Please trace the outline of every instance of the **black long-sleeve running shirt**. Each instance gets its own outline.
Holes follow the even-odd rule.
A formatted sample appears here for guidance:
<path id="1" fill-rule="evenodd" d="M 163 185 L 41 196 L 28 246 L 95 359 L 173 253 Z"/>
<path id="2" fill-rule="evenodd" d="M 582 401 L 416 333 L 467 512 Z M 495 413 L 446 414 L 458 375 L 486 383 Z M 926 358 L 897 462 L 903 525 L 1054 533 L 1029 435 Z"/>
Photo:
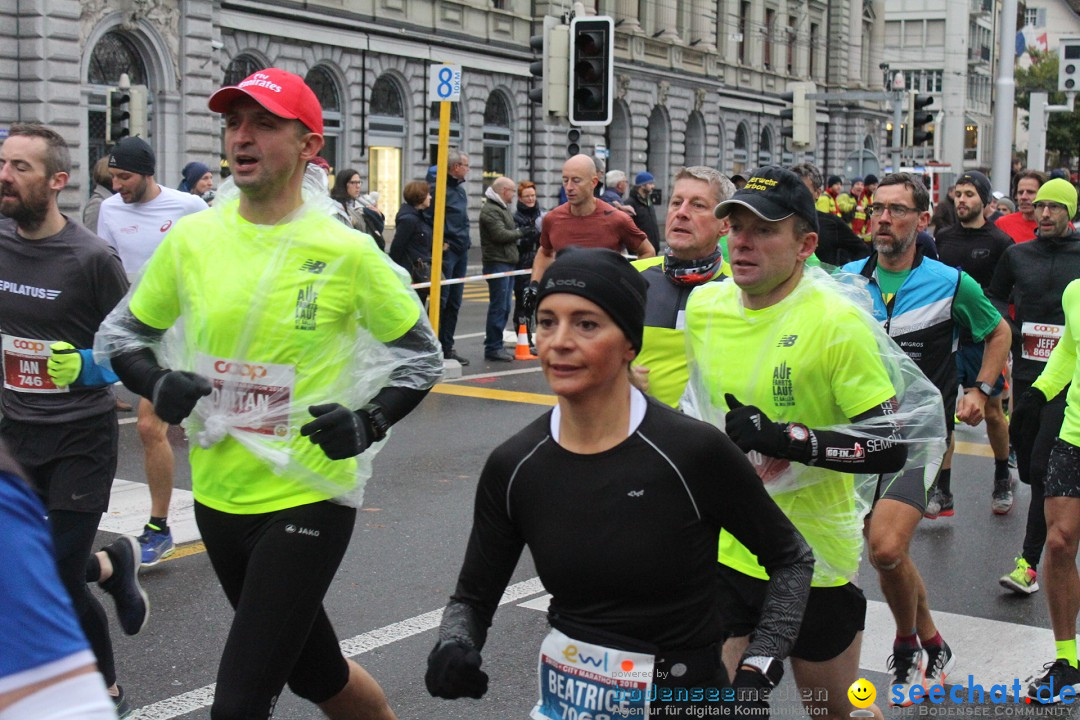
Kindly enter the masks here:
<path id="1" fill-rule="evenodd" d="M 722 639 L 721 617 L 717 603 L 717 545 L 720 528 L 730 531 L 756 553 L 773 580 L 749 654 L 785 656 L 797 632 L 812 573 L 812 556 L 803 538 L 770 498 L 744 454 L 720 431 L 650 399 L 643 422 L 626 440 L 608 451 L 584 456 L 558 446 L 549 432 L 549 412 L 492 452 L 481 475 L 477 491 L 473 529 L 452 602 L 471 606 L 482 629 L 486 630 L 524 546 L 528 544 L 541 580 L 551 595 L 550 623 L 573 637 L 576 626 L 667 650 L 703 647 Z M 474 641 L 482 648 L 483 636 Z"/>

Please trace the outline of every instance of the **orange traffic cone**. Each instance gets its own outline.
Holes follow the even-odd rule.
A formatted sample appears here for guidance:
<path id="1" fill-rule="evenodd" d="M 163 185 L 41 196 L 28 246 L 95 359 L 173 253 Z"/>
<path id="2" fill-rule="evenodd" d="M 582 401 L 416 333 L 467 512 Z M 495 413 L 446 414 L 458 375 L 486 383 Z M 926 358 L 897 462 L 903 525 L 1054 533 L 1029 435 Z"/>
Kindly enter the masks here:
<path id="1" fill-rule="evenodd" d="M 514 359 L 517 360 L 530 360 L 537 359 L 537 356 L 531 353 L 528 341 L 526 325 L 522 324 L 519 327 Z"/>

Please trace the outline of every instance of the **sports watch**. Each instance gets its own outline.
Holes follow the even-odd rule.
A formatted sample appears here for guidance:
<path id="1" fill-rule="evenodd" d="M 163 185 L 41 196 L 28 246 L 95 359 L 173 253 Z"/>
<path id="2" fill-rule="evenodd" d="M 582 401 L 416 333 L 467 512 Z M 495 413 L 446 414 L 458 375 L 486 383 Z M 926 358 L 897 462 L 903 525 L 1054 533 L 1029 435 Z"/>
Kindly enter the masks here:
<path id="1" fill-rule="evenodd" d="M 988 399 L 993 392 L 994 388 L 991 384 L 984 382 L 978 382 L 974 387 L 981 391 Z"/>
<path id="2" fill-rule="evenodd" d="M 742 659 L 740 666 L 750 666 L 762 674 L 772 687 L 776 687 L 782 678 L 783 674 L 783 663 L 775 658 L 770 656 L 753 656 Z"/>
<path id="3" fill-rule="evenodd" d="M 802 457 L 807 453 L 809 446 L 810 432 L 806 425 L 799 423 L 789 423 L 785 428 L 785 433 L 790 442 L 790 447 L 788 454 L 794 457 Z"/>
<path id="4" fill-rule="evenodd" d="M 382 408 L 378 404 L 370 403 L 361 408 L 361 412 L 365 413 L 369 421 L 369 426 L 372 432 L 372 442 L 378 442 L 385 438 L 388 432 L 390 425 L 385 416 Z"/>

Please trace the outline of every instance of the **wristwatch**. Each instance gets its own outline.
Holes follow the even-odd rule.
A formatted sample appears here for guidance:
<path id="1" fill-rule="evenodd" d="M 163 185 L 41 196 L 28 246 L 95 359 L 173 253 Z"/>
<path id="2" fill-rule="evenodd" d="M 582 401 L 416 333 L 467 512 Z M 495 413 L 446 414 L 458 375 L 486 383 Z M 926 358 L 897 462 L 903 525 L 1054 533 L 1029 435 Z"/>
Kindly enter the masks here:
<path id="1" fill-rule="evenodd" d="M 988 398 L 990 397 L 994 390 L 993 385 L 985 382 L 977 382 L 977 384 L 973 387 L 979 390 Z"/>
<path id="2" fill-rule="evenodd" d="M 369 422 L 369 426 L 372 432 L 372 442 L 377 442 L 383 440 L 387 435 L 390 425 L 385 416 L 382 408 L 378 404 L 370 403 L 361 408 L 361 411 L 367 415 Z"/>
<path id="3" fill-rule="evenodd" d="M 790 447 L 788 451 L 788 455 L 796 458 L 803 457 L 806 453 L 809 447 L 810 433 L 808 427 L 800 423 L 789 423 L 785 428 L 785 433 L 789 439 L 790 443 Z"/>
<path id="4" fill-rule="evenodd" d="M 740 666 L 745 665 L 753 668 L 760 672 L 768 681 L 772 687 L 776 687 L 782 678 L 783 674 L 783 663 L 775 658 L 770 656 L 753 656 L 742 659 Z"/>

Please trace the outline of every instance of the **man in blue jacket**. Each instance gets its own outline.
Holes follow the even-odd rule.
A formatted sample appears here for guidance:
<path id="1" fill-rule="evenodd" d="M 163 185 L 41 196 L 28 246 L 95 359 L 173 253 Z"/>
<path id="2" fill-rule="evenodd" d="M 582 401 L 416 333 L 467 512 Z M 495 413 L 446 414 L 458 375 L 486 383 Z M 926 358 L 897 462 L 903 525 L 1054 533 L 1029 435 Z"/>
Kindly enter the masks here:
<path id="1" fill-rule="evenodd" d="M 469 169 L 469 157 L 456 148 L 449 148 L 445 198 L 443 272 L 446 279 L 463 278 L 467 271 L 468 251 L 471 245 L 469 220 L 467 208 L 467 195 L 464 185 Z M 456 284 L 443 288 L 442 305 L 438 334 L 445 358 L 457 360 L 463 366 L 469 365 L 469 361 L 454 351 L 454 336 L 463 297 L 463 284 Z M 428 171 L 427 180 L 435 197 L 436 167 L 432 166 Z M 425 210 L 425 216 L 434 224 L 434 205 Z"/>

